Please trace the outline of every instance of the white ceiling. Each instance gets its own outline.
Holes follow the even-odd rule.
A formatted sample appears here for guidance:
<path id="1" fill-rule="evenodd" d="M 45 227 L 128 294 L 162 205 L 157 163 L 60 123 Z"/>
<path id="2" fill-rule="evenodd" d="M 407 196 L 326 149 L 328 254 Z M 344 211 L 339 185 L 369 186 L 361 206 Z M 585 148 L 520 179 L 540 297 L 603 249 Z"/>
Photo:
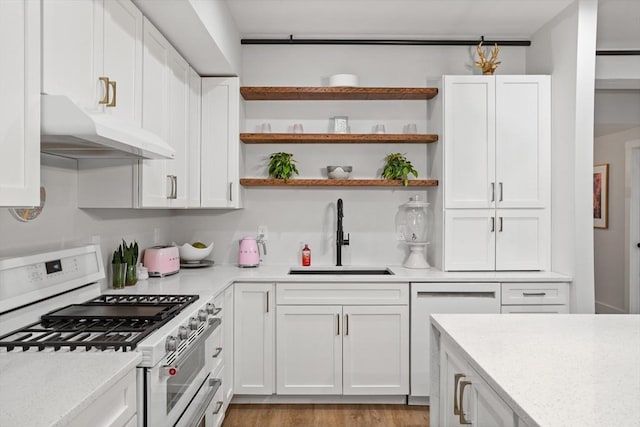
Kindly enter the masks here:
<path id="1" fill-rule="evenodd" d="M 571 4 L 575 0 L 226 0 L 243 38 L 260 37 L 287 37 L 291 34 L 297 37 L 444 38 L 465 38 L 476 39 L 483 35 L 487 38 L 516 39 L 529 39 L 537 30 Z M 624 44 L 621 48 L 634 48 L 625 44 L 634 44 L 637 50 L 640 39 L 640 0 L 600 0 L 599 33 L 599 44 Z"/>

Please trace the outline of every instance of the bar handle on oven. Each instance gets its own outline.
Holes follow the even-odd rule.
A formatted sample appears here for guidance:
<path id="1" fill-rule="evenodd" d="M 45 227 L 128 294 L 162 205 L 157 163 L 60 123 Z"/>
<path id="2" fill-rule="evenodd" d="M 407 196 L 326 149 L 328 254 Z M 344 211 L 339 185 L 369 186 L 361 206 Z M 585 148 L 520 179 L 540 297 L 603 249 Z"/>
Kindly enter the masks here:
<path id="1" fill-rule="evenodd" d="M 185 418 L 186 414 L 182 416 L 174 426 L 175 427 L 179 427 L 194 426 L 198 420 L 202 419 L 203 415 L 206 413 L 206 409 L 208 408 L 210 403 L 219 389 L 222 383 L 220 379 L 208 378 L 208 385 L 212 389 L 208 391 L 203 403 L 194 413 L 190 414 L 189 419 Z"/>
<path id="2" fill-rule="evenodd" d="M 219 401 L 216 403 L 216 407 L 212 413 L 212 415 L 217 415 L 220 411 L 223 405 L 223 401 Z"/>
<path id="3" fill-rule="evenodd" d="M 212 356 L 212 358 L 217 358 L 219 356 L 223 349 L 222 347 L 218 347 L 217 346 L 216 351 Z"/>

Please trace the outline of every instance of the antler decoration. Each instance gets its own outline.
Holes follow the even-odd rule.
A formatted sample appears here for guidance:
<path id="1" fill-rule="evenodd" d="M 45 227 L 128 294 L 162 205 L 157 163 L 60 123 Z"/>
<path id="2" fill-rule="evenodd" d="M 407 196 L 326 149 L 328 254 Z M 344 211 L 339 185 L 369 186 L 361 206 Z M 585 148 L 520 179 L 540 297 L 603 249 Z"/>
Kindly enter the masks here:
<path id="1" fill-rule="evenodd" d="M 483 44 L 483 40 L 477 45 L 477 50 L 480 60 L 475 62 L 475 66 L 481 68 L 483 75 L 492 75 L 501 63 L 501 61 L 496 61 L 499 52 L 499 48 L 497 42 L 491 52 L 491 56 L 489 60 L 486 59 L 485 52 L 482 46 Z"/>

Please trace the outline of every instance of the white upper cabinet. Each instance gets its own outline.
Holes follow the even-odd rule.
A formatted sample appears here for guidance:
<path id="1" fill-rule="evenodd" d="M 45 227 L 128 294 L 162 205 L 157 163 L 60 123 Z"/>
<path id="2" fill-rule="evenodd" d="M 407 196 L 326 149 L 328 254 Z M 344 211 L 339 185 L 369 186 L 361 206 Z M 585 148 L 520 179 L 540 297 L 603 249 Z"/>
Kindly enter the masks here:
<path id="1" fill-rule="evenodd" d="M 0 62 L 2 69 L 2 79 L 0 79 L 0 93 L 2 97 L 0 104 L 0 206 L 33 206 L 39 204 L 40 170 L 40 21 L 40 2 L 17 0 L 2 0 L 0 5 Z"/>
<path id="2" fill-rule="evenodd" d="M 241 208 L 242 204 L 240 199 L 239 176 L 240 155 L 239 138 L 239 85 L 237 77 L 223 77 L 219 78 L 202 78 L 202 122 L 201 145 L 201 208 Z"/>
<path id="3" fill-rule="evenodd" d="M 444 76 L 444 89 L 445 208 L 546 208 L 549 202 L 550 148 L 551 123 L 550 118 L 550 76 L 519 75 L 515 76 Z"/>
<path id="4" fill-rule="evenodd" d="M 65 95 L 90 112 L 105 112 L 139 125 L 142 120 L 142 44 L 143 16 L 130 0 L 58 0 L 43 2 L 43 13 L 42 92 L 49 94 Z"/>
<path id="5" fill-rule="evenodd" d="M 446 208 L 487 208 L 492 206 L 492 185 L 495 181 L 495 78 L 491 76 L 444 76 L 444 112 L 445 170 L 444 183 Z"/>
<path id="6" fill-rule="evenodd" d="M 496 198 L 496 208 L 544 208 L 549 206 L 550 170 L 551 111 L 550 76 L 535 76 L 519 75 L 517 76 L 496 76 L 496 99 L 495 110 L 496 124 L 495 139 L 496 167 L 495 172 Z"/>
<path id="7" fill-rule="evenodd" d="M 202 120 L 201 111 L 201 103 L 202 79 L 192 67 L 189 72 L 189 140 L 188 187 L 188 196 L 187 207 L 194 208 L 200 207 L 201 191 L 201 124 Z"/>
<path id="8" fill-rule="evenodd" d="M 143 128 L 155 133 L 168 142 L 175 151 L 175 158 L 170 160 L 141 160 L 139 174 L 140 207 L 187 207 L 189 178 L 188 169 L 190 150 L 189 120 L 190 110 L 189 65 L 154 26 L 145 17 L 144 22 L 144 48 L 143 61 L 144 65 L 143 100 Z"/>

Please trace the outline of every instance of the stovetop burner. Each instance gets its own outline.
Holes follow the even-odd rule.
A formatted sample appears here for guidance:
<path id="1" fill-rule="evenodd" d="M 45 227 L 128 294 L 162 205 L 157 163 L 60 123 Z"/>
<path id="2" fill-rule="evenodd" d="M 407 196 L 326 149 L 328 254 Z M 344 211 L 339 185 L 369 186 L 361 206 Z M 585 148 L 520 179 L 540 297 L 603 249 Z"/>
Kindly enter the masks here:
<path id="1" fill-rule="evenodd" d="M 35 348 L 41 351 L 48 347 L 57 351 L 64 347 L 73 351 L 81 347 L 87 350 L 94 348 L 102 350 L 110 349 L 126 351 L 133 350 L 140 341 L 173 318 L 184 308 L 198 299 L 199 295 L 103 295 L 82 304 L 74 304 L 50 312 L 42 316 L 40 321 L 0 337 L 0 348 L 5 348 L 9 351 L 20 348 L 24 351 Z"/>

